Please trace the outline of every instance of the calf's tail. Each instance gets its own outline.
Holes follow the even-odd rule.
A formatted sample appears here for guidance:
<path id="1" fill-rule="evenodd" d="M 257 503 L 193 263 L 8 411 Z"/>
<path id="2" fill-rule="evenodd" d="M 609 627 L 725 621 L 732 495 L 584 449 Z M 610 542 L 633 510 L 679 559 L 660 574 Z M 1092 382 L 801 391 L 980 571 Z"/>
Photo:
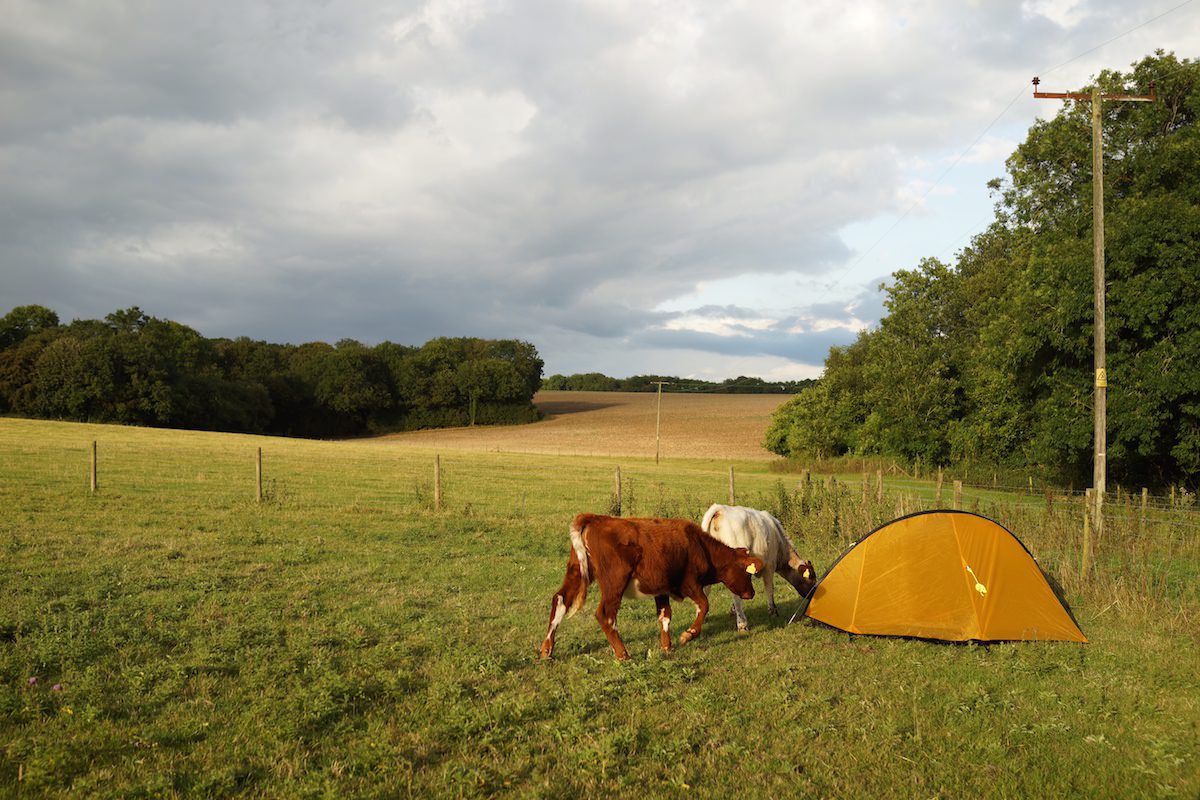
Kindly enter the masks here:
<path id="1" fill-rule="evenodd" d="M 574 592 L 570 591 L 565 581 L 564 585 L 563 599 L 568 605 L 567 617 L 573 616 L 584 604 L 591 579 L 589 568 L 587 549 L 583 537 L 586 524 L 577 518 L 570 527 L 570 535 L 573 558 L 568 557 L 568 577 L 573 568 L 578 564 L 579 579 Z M 568 594 L 574 595 L 570 597 L 564 596 Z"/>

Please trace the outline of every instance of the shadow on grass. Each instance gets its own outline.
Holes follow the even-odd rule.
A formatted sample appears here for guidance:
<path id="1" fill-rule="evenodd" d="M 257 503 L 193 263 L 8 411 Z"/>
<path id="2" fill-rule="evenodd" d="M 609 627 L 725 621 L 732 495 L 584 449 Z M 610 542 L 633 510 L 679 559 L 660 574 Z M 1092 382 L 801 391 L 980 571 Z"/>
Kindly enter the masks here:
<path id="1" fill-rule="evenodd" d="M 541 402 L 536 404 L 539 410 L 545 415 L 544 420 L 550 420 L 560 416 L 599 410 L 611 407 L 619 404 L 608 402 L 554 400 Z"/>

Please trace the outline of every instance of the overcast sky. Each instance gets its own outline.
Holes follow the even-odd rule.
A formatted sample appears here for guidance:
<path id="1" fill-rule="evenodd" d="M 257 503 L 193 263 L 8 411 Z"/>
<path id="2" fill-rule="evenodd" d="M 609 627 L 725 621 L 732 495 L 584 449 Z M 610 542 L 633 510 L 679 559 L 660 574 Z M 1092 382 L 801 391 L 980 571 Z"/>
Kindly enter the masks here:
<path id="1" fill-rule="evenodd" d="M 208 337 L 245 335 L 277 342 L 353 339 L 418 344 L 437 336 L 519 337 L 536 345 L 547 372 L 669 373 L 717 380 L 742 374 L 779 378 L 816 377 L 830 346 L 847 343 L 881 315 L 880 282 L 929 255 L 948 260 L 993 217 L 986 180 L 1004 175 L 1004 162 L 1035 119 L 1057 114 L 1059 102 L 1032 99 L 1029 80 L 1039 73 L 1046 91 L 1077 89 L 1102 68 L 1122 69 L 1159 47 L 1191 59 L 1200 54 L 1200 2 L 1104 0 L 805 2 L 564 2 L 147 2 L 0 0 L 0 313 L 30 302 L 49 306 L 64 320 L 98 317 L 130 306 L 190 325 Z"/>

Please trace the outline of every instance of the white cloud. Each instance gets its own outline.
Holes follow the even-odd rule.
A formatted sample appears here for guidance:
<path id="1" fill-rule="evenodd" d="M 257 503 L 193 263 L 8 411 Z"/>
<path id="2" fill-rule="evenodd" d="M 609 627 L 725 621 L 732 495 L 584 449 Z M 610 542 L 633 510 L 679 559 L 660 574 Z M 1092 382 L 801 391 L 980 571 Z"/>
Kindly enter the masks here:
<path id="1" fill-rule="evenodd" d="M 1024 0 L 1021 5 L 1022 14 L 1028 19 L 1040 16 L 1046 18 L 1062 28 L 1071 28 L 1075 26 L 1085 18 L 1087 11 L 1086 4 L 1080 0 Z"/>

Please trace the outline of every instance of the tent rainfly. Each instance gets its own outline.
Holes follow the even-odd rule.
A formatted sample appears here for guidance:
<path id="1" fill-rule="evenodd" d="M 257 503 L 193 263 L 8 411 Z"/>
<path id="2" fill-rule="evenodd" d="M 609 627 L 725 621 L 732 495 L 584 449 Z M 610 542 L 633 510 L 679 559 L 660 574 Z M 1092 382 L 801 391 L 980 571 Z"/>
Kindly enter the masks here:
<path id="1" fill-rule="evenodd" d="M 830 568 L 814 588 L 805 615 L 850 633 L 903 636 L 954 641 L 1050 640 L 1088 642 L 1027 549 L 1012 533 L 991 519 L 965 512 L 939 510 L 916 513 L 887 523 L 852 545 Z"/>

